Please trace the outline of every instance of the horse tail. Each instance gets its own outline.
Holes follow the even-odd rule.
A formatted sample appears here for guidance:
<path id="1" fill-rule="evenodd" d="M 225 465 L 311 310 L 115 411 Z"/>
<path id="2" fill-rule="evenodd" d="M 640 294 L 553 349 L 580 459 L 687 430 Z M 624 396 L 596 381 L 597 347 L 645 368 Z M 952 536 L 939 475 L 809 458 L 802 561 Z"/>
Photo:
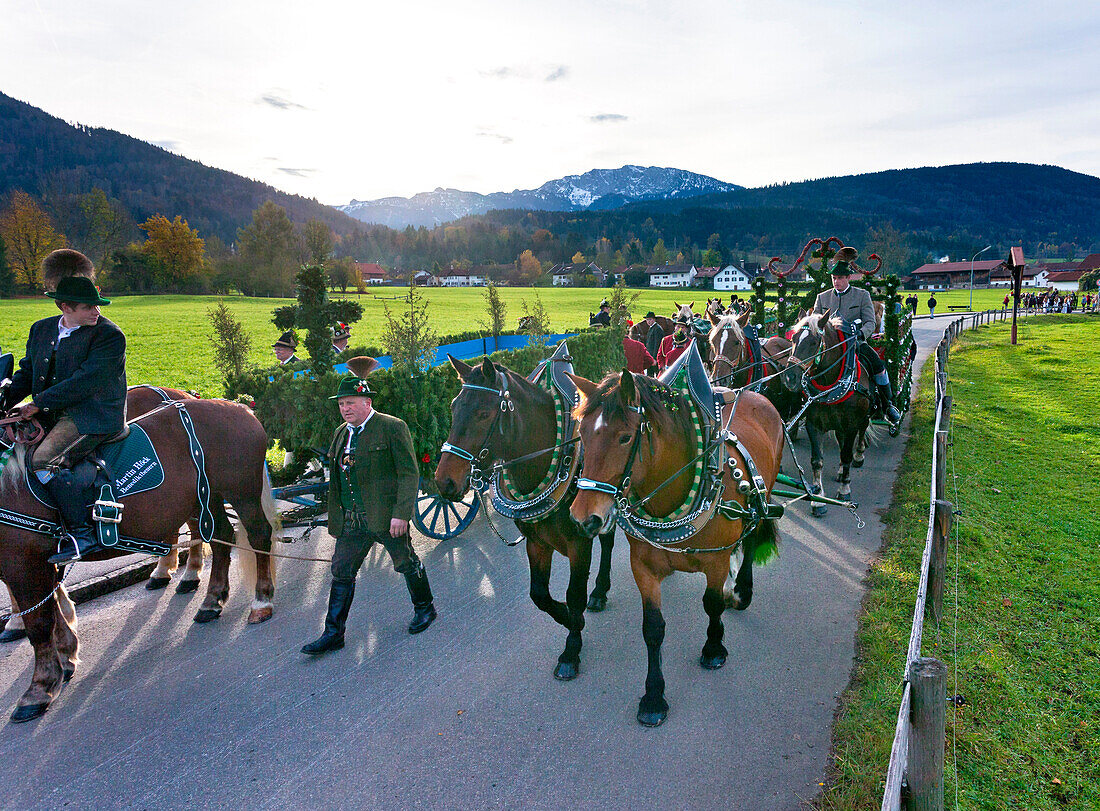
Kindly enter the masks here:
<path id="1" fill-rule="evenodd" d="M 265 462 L 263 473 L 263 483 L 261 495 L 261 503 L 263 511 L 272 529 L 272 535 L 273 539 L 277 537 L 281 534 L 282 530 L 281 518 L 273 496 L 272 486 L 266 463 Z"/>
<path id="2" fill-rule="evenodd" d="M 778 557 L 778 552 L 780 537 L 777 520 L 773 518 L 766 518 L 761 521 L 748 540 L 749 549 L 746 550 L 746 555 L 751 553 L 753 563 L 763 565 L 772 559 Z"/>

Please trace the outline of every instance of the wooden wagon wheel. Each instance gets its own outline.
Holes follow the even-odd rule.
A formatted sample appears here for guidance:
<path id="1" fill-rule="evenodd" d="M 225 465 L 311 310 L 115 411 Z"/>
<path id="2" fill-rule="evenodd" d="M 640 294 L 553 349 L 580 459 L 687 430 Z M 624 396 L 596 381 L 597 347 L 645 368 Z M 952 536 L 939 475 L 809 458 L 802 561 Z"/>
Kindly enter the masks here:
<path id="1" fill-rule="evenodd" d="M 432 482 L 422 477 L 412 518 L 413 523 L 420 532 L 428 537 L 438 540 L 447 540 L 461 533 L 472 523 L 481 505 L 481 497 L 477 490 L 470 488 L 461 501 L 452 502 L 442 498 Z"/>

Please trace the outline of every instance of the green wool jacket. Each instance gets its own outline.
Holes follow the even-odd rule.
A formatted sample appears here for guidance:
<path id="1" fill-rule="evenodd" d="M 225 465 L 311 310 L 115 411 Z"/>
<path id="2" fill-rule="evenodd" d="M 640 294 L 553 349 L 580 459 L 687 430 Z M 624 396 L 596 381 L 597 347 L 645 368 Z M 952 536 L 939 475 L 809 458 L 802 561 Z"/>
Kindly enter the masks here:
<path id="1" fill-rule="evenodd" d="M 389 533 L 391 519 L 410 520 L 419 487 L 419 471 L 410 431 L 406 423 L 399 418 L 375 411 L 358 437 L 353 468 L 359 486 L 369 531 L 384 535 Z M 328 455 L 332 462 L 328 493 L 328 531 L 338 538 L 344 527 L 344 513 L 341 496 L 343 478 L 339 465 L 347 442 L 348 426 L 346 422 L 335 430 Z"/>

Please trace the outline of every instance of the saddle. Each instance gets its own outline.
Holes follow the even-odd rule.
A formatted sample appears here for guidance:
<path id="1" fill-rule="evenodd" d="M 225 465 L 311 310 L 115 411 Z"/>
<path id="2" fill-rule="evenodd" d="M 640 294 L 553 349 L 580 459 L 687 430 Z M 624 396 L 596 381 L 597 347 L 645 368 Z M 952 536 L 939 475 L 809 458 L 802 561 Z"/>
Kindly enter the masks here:
<path id="1" fill-rule="evenodd" d="M 92 512 L 100 542 L 107 548 L 161 555 L 167 554 L 169 547 L 161 542 L 121 537 L 117 532 L 124 508 L 119 499 L 156 488 L 164 482 L 164 468 L 145 430 L 140 425 L 126 425 L 122 431 L 102 444 L 72 467 L 73 482 L 84 494 L 84 503 L 92 503 Z M 37 477 L 30 475 L 36 445 L 27 450 L 25 483 L 38 502 L 53 509 L 57 506 Z"/>

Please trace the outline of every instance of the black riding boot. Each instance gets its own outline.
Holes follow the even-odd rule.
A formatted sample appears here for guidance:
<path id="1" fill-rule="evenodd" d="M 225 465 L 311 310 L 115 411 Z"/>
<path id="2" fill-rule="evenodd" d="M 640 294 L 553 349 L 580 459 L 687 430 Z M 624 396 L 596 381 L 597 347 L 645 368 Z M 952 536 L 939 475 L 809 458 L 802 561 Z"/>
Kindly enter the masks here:
<path id="1" fill-rule="evenodd" d="M 884 416 L 891 424 L 897 424 L 901 419 L 901 414 L 894 404 L 891 386 L 889 382 L 885 384 L 879 384 L 878 389 Z"/>
<path id="2" fill-rule="evenodd" d="M 329 602 L 324 631 L 320 638 L 302 647 L 301 651 L 306 654 L 317 655 L 344 647 L 344 633 L 346 620 L 354 597 L 355 580 L 342 580 L 334 578 L 331 584 Z"/>
<path id="3" fill-rule="evenodd" d="M 422 564 L 418 564 L 415 569 L 404 574 L 414 608 L 414 615 L 408 627 L 409 634 L 417 634 L 426 629 L 436 618 L 437 614 L 433 601 L 433 597 L 425 570 Z"/>
<path id="4" fill-rule="evenodd" d="M 56 505 L 68 534 L 61 542 L 62 551 L 48 559 L 50 563 L 61 564 L 84 557 L 103 548 L 98 540 L 96 531 L 91 518 L 91 512 L 85 500 L 84 488 L 74 482 L 71 471 L 63 468 L 44 485 Z"/>

